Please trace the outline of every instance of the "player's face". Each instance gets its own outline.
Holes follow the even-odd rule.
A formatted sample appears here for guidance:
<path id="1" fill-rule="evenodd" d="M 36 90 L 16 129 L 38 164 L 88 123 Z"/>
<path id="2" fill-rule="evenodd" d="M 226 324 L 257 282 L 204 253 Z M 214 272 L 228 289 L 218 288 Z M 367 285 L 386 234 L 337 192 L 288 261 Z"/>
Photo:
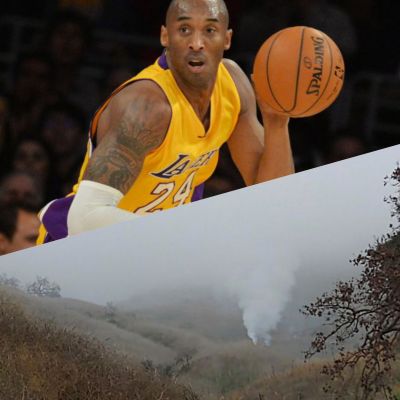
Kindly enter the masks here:
<path id="1" fill-rule="evenodd" d="M 176 6 L 169 16 L 166 27 L 162 27 L 161 34 L 161 43 L 167 50 L 167 58 L 169 67 L 179 82 L 195 88 L 206 89 L 213 85 L 219 64 L 223 56 L 224 51 L 230 48 L 232 31 L 227 29 L 226 19 L 217 0 L 194 0 L 187 2 L 181 2 Z"/>

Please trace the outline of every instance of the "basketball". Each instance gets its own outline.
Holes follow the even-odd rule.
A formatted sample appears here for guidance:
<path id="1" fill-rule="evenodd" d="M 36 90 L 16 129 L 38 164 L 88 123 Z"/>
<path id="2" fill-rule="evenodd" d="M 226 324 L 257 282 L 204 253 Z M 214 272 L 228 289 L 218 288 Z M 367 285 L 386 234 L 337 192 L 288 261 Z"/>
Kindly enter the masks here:
<path id="1" fill-rule="evenodd" d="M 278 113 L 294 117 L 305 117 L 317 114 L 331 105 L 340 93 L 343 85 L 345 68 L 343 58 L 339 49 L 332 39 L 322 32 L 314 28 L 301 26 L 287 28 L 277 32 L 267 39 L 259 49 L 253 65 L 253 81 L 258 97 Z"/>

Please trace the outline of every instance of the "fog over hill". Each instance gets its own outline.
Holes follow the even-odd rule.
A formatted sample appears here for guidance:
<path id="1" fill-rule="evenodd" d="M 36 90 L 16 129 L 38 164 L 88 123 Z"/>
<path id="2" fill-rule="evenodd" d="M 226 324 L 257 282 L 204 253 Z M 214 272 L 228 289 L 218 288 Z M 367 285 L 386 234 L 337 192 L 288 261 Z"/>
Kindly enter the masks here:
<path id="1" fill-rule="evenodd" d="M 167 319 L 169 303 L 186 321 L 187 327 L 191 324 L 199 328 L 206 337 L 215 339 L 219 334 L 212 334 L 213 327 L 223 331 L 224 317 L 243 324 L 241 328 L 231 328 L 230 338 L 239 338 L 243 333 L 242 328 L 246 328 L 247 336 L 253 340 L 268 343 L 283 314 L 293 313 L 309 298 L 320 294 L 322 288 L 329 288 L 335 280 L 355 273 L 348 261 L 371 243 L 375 238 L 388 231 L 390 212 L 382 198 L 394 189 L 383 185 L 384 177 L 393 171 L 400 157 L 400 145 L 390 148 L 254 186 L 164 212 L 79 235 L 47 245 L 0 257 L 0 272 L 17 278 L 24 283 L 35 280 L 36 276 L 44 276 L 60 285 L 62 296 L 83 300 L 103 305 L 109 302 L 131 307 L 131 311 L 140 315 L 140 310 L 154 311 L 167 325 L 175 319 L 171 316 Z M 207 325 L 195 321 L 199 311 L 190 311 L 187 305 L 196 302 L 200 311 L 202 303 L 197 296 L 199 292 L 211 302 L 216 313 Z M 220 298 L 227 298 L 229 303 L 217 307 Z"/>

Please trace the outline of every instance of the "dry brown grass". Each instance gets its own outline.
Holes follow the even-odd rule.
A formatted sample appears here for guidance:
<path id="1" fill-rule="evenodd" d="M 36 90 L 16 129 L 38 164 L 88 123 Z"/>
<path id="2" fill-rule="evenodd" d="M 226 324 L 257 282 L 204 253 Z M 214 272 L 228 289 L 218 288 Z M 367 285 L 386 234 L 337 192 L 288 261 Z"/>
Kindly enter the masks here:
<path id="1" fill-rule="evenodd" d="M 325 361 L 321 361 L 296 365 L 282 373 L 272 374 L 253 382 L 245 388 L 230 393 L 223 399 L 228 400 L 338 400 L 362 400 L 365 398 L 360 386 L 359 378 L 360 376 L 360 368 L 349 371 L 341 378 L 337 378 L 333 380 L 321 372 Z M 381 394 L 375 394 L 373 400 L 383 400 L 387 398 Z M 328 385 L 332 388 L 327 391 L 323 389 Z M 397 395 L 398 388 L 394 384 L 395 392 Z"/>
<path id="2" fill-rule="evenodd" d="M 28 400 L 99 400 L 108 399 L 117 400 L 128 399 L 139 400 L 197 399 L 196 395 L 186 388 L 132 366 L 127 360 L 107 350 L 95 339 L 82 336 L 76 333 L 39 320 L 30 319 L 21 307 L 15 303 L 9 295 L 0 291 L 0 399 L 5 400 L 23 399 Z"/>

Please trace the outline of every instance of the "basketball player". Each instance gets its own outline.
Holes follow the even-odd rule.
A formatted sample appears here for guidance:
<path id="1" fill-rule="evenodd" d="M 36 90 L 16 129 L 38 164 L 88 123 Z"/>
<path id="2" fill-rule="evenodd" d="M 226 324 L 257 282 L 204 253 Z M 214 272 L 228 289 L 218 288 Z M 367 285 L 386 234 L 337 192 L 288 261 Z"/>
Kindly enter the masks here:
<path id="1" fill-rule="evenodd" d="M 264 126 L 257 121 L 255 94 L 247 77 L 235 62 L 223 58 L 223 52 L 230 48 L 232 32 L 228 27 L 228 13 L 224 0 L 172 0 L 167 11 L 166 24 L 161 29 L 161 43 L 166 50 L 154 64 L 120 86 L 97 112 L 92 120 L 88 150 L 78 183 L 69 197 L 54 201 L 44 208 L 40 214 L 43 225 L 38 243 L 41 243 L 105 226 L 120 221 L 132 220 L 140 216 L 188 203 L 199 198 L 202 185 L 212 174 L 218 161 L 218 151 L 224 142 L 228 142 L 232 157 L 247 185 L 265 181 L 292 173 L 294 169 L 288 130 L 288 118 L 274 114 L 266 104 L 259 103 Z"/>

